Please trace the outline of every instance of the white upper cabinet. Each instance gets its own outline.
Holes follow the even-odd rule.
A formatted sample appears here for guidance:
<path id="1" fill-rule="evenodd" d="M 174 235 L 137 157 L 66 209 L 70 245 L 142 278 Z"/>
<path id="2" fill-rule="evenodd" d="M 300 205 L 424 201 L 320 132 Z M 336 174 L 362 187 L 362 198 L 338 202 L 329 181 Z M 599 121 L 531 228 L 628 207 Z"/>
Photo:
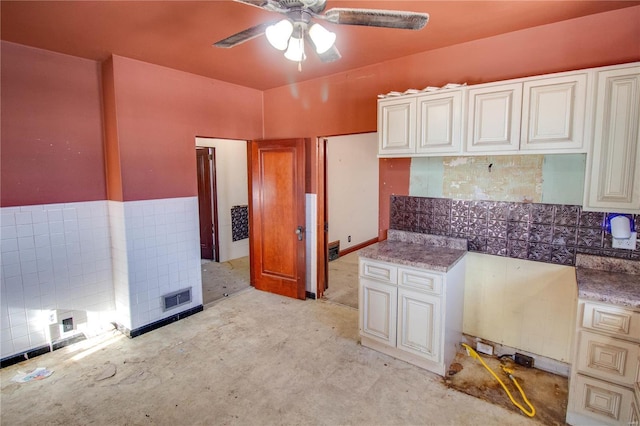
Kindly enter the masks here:
<path id="1" fill-rule="evenodd" d="M 612 211 L 624 213 L 640 213 L 640 145 L 638 141 L 640 134 L 640 66 L 636 62 L 635 66 L 615 67 L 596 71 L 596 102 L 594 122 L 593 144 L 587 163 L 585 194 L 583 206 L 584 210 L 603 211 Z"/>
<path id="2" fill-rule="evenodd" d="M 462 104 L 462 92 L 458 90 L 445 90 L 441 92 L 378 100 L 378 107 L 379 155 L 392 157 L 453 154 L 461 152 Z"/>
<path id="3" fill-rule="evenodd" d="M 379 154 L 388 154 L 397 156 L 401 154 L 408 156 L 415 153 L 416 139 L 416 99 L 412 97 L 408 98 L 399 98 L 385 99 L 378 102 L 378 122 Z"/>
<path id="4" fill-rule="evenodd" d="M 518 151 L 519 142 L 522 94 L 522 83 L 513 83 L 473 87 L 468 90 L 468 114 L 466 152 L 480 152 L 485 153 L 511 151 Z"/>
<path id="5" fill-rule="evenodd" d="M 523 82 L 523 89 L 522 120 L 520 150 L 531 150 L 551 152 L 562 151 L 574 152 L 579 151 L 586 152 L 584 141 L 584 134 L 587 93 L 587 72 L 560 77 L 539 79 Z"/>
<path id="6" fill-rule="evenodd" d="M 437 93 L 417 97 L 417 143 L 416 152 L 420 154 L 461 153 L 462 107 L 462 92 L 457 90 Z"/>
<path id="7" fill-rule="evenodd" d="M 640 179 L 638 136 L 638 94 L 637 62 L 627 64 L 542 75 L 461 87 L 380 99 L 378 105 L 379 157 L 411 157 L 415 156 L 588 153 L 597 172 L 592 183 L 598 183 L 597 193 L 585 194 L 586 208 L 605 210 L 617 208 L 638 210 L 637 203 L 640 184 L 634 184 L 631 178 Z"/>

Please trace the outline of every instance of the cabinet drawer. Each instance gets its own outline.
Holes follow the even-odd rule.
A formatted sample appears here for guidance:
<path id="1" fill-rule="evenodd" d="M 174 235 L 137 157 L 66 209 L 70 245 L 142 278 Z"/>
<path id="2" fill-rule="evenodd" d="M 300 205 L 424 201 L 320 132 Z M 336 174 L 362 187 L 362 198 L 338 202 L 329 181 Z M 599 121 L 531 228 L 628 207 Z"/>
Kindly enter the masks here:
<path id="1" fill-rule="evenodd" d="M 617 339 L 611 337 L 585 331 L 580 331 L 579 338 L 578 354 L 577 365 L 578 371 L 627 386 L 633 386 L 637 374 L 636 370 L 640 348 L 638 344 Z"/>
<path id="2" fill-rule="evenodd" d="M 407 287 L 437 295 L 442 295 L 443 281 L 442 276 L 437 274 L 421 271 L 411 269 L 399 268 L 398 272 L 399 276 L 398 284 Z"/>
<path id="3" fill-rule="evenodd" d="M 582 414 L 596 419 L 603 424 L 614 425 L 628 425 L 632 417 L 632 410 L 633 394 L 631 390 L 623 387 L 611 384 L 605 382 L 580 375 L 576 375 L 575 380 L 576 404 L 575 411 Z"/>
<path id="4" fill-rule="evenodd" d="M 585 328 L 609 334 L 628 340 L 640 341 L 640 313 L 615 306 L 598 304 L 585 301 L 582 322 L 582 326 Z"/>
<path id="5" fill-rule="evenodd" d="M 390 284 L 397 284 L 397 280 L 398 268 L 392 265 L 366 260 L 361 260 L 360 267 L 360 276 L 373 279 Z"/>

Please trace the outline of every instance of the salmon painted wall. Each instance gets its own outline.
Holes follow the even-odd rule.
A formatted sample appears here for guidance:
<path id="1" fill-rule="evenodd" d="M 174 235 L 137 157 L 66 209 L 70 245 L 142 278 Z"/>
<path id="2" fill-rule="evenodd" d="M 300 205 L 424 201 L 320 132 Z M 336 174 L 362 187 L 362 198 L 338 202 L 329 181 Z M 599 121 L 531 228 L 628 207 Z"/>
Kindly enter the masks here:
<path id="1" fill-rule="evenodd" d="M 192 196 L 197 196 L 195 149 L 195 136 L 235 139 L 257 139 L 262 137 L 262 91 L 235 85 L 118 56 L 113 56 L 111 62 L 105 66 L 113 68 L 114 105 L 118 153 L 107 153 L 118 157 L 120 170 L 109 168 L 109 174 L 119 172 L 121 176 L 109 176 L 109 183 L 121 181 L 121 191 L 115 189 L 108 192 L 113 199 L 125 201 Z"/>
<path id="2" fill-rule="evenodd" d="M 102 63 L 103 112 L 104 132 L 105 172 L 107 183 L 107 199 L 112 200 L 123 200 L 122 189 L 122 177 L 121 173 L 117 118 L 115 99 L 115 88 L 113 62 L 113 58 L 110 58 Z"/>
<path id="3" fill-rule="evenodd" d="M 295 85 L 267 90 L 264 95 L 265 127 L 265 138 L 306 137 L 337 135 L 376 131 L 377 126 L 377 94 L 429 86 L 441 86 L 449 82 L 474 84 L 555 72 L 630 62 L 640 60 L 640 6 L 537 27 L 427 52 Z M 380 235 L 384 236 L 388 227 L 388 203 L 390 194 L 408 195 L 409 185 L 410 161 L 380 160 Z M 391 186 L 389 177 L 385 183 L 385 176 L 394 178 Z"/>
<path id="4" fill-rule="evenodd" d="M 0 156 L 0 205 L 4 207 L 65 202 L 104 200 L 106 195 L 103 153 L 100 68 L 97 62 L 2 41 L 1 46 L 1 91 L 2 95 Z"/>

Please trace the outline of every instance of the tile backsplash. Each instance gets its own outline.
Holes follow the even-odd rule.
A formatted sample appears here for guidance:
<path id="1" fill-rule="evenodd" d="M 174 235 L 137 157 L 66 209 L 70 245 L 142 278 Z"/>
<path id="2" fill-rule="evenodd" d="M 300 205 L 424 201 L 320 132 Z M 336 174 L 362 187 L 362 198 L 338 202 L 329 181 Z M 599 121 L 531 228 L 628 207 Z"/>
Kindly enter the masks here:
<path id="1" fill-rule="evenodd" d="M 570 205 L 490 201 L 478 201 L 393 195 L 390 204 L 390 229 L 463 238 L 468 239 L 468 250 L 489 254 L 566 265 L 575 265 L 576 254 L 580 253 L 629 259 L 640 260 L 638 247 L 634 250 L 613 249 L 611 245 L 611 235 L 603 231 L 602 224 L 606 213 L 583 211 L 580 205 Z M 636 230 L 640 225 L 640 215 L 634 215 Z"/>

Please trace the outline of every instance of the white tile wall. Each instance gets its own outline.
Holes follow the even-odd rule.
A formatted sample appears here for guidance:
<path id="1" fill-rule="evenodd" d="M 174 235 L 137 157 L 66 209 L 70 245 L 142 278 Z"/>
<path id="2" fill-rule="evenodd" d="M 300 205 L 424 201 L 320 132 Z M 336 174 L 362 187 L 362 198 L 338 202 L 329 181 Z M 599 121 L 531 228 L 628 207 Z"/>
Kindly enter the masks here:
<path id="1" fill-rule="evenodd" d="M 49 313 L 54 310 L 58 319 L 78 313 L 74 316 L 77 329 L 90 332 L 115 319 L 109 224 L 106 201 L 85 202 L 0 208 L 1 288 L 0 317 L 1 331 L 1 357 L 6 357 L 48 344 L 60 336 L 59 325 L 49 326 Z"/>
<path id="2" fill-rule="evenodd" d="M 305 222 L 306 229 L 305 233 L 306 247 L 306 291 L 315 294 L 317 293 L 317 234 L 316 230 L 317 216 L 317 194 L 305 194 L 306 202 L 306 224 Z"/>
<path id="3" fill-rule="evenodd" d="M 134 329 L 202 304 L 202 291 L 197 197 L 126 202 L 101 201 L 0 208 L 0 267 L 1 297 L 0 305 L 1 357 L 5 358 L 49 343 L 62 336 L 59 324 L 49 325 L 49 314 L 54 311 L 59 323 L 64 317 L 73 316 L 78 330 L 91 333 L 114 321 L 130 329 Z M 192 303 L 166 312 L 162 311 L 162 295 L 188 287 L 192 288 Z"/>
<path id="4" fill-rule="evenodd" d="M 200 263 L 200 249 L 198 207 L 197 197 L 178 198 L 124 202 L 109 201 L 109 213 L 111 217 L 111 227 L 114 279 L 115 303 L 118 316 L 118 323 L 132 330 L 202 304 L 202 289 Z M 192 291 L 192 303 L 165 312 L 162 309 L 162 295 L 189 287 Z"/>

